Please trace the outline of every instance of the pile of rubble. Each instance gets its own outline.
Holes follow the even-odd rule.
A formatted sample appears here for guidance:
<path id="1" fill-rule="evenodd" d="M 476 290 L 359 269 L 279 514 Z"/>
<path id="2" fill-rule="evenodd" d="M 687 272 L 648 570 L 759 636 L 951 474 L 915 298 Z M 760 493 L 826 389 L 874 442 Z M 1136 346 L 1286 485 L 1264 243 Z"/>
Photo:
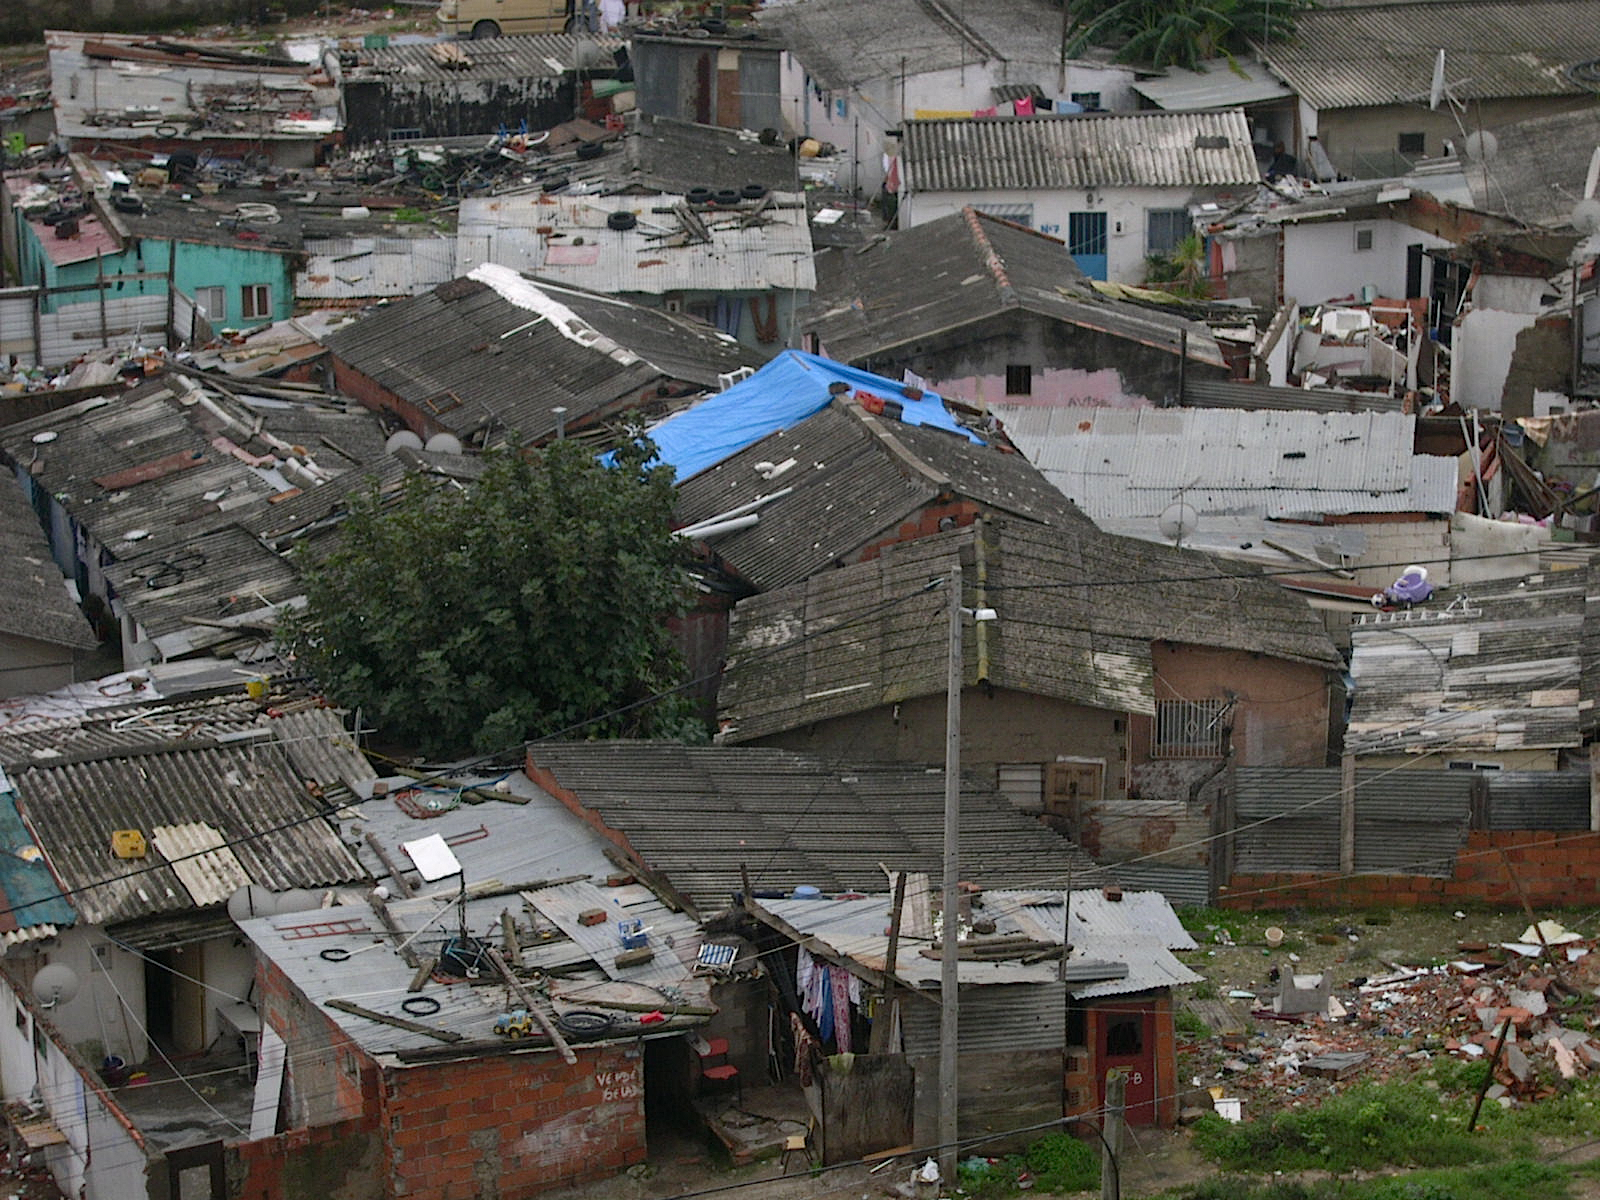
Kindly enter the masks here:
<path id="1" fill-rule="evenodd" d="M 1181 1071 L 1196 1086 L 1241 1102 L 1245 1113 L 1265 1114 L 1285 1105 L 1312 1102 L 1347 1081 L 1403 1079 L 1421 1072 L 1441 1057 L 1492 1064 L 1493 1080 L 1486 1097 L 1507 1107 L 1536 1102 L 1558 1092 L 1565 1082 L 1600 1071 L 1600 1008 L 1595 996 L 1600 977 L 1600 939 L 1591 940 L 1543 920 L 1513 943 L 1462 942 L 1455 948 L 1459 956 L 1442 965 L 1418 968 L 1386 961 L 1383 976 L 1339 978 L 1332 973 L 1300 974 L 1291 960 L 1271 972 L 1276 995 L 1232 992 L 1234 1012 L 1241 1002 L 1256 1004 L 1236 1028 L 1187 1048 Z"/>

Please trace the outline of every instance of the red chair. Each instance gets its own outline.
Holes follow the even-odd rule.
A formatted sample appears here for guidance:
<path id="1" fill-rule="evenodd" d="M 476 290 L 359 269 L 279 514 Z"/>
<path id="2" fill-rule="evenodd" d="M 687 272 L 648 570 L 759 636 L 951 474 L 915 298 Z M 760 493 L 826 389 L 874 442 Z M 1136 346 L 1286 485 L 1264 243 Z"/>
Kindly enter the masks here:
<path id="1" fill-rule="evenodd" d="M 704 1049 L 699 1051 L 700 1077 L 703 1082 L 724 1087 L 731 1083 L 742 1107 L 742 1083 L 738 1069 L 727 1061 L 729 1044 L 726 1038 L 716 1037 L 704 1040 Z"/>

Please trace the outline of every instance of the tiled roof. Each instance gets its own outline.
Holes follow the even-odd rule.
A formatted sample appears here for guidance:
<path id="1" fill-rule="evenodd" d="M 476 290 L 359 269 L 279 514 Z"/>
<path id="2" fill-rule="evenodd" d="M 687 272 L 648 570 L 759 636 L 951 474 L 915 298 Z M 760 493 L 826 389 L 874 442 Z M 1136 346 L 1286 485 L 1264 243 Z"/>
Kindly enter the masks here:
<path id="1" fill-rule="evenodd" d="M 859 252 L 841 253 L 808 309 L 804 324 L 835 359 L 860 363 L 879 355 L 891 355 L 935 336 L 948 341 L 949 332 L 1015 310 L 1036 314 L 1081 331 L 1085 339 L 1100 333 L 1176 354 L 1186 332 L 1190 358 L 1221 367 L 1222 355 L 1208 327 L 1179 314 L 1105 297 L 1089 285 L 1062 241 L 969 209 L 891 235 Z"/>
<path id="2" fill-rule="evenodd" d="M 813 576 L 803 584 L 742 600 L 735 609 L 729 633 L 728 663 L 719 701 L 725 739 L 738 743 L 946 689 L 944 595 L 927 587 L 960 562 L 969 588 L 977 588 L 975 538 L 984 537 L 987 601 L 1001 613 L 987 634 L 989 684 L 1115 712 L 1151 713 L 1154 708 L 1151 642 L 1162 640 L 1252 652 L 1335 669 L 1342 661 L 1319 621 L 1307 606 L 1248 568 L 1200 554 L 1082 529 L 1051 528 L 1013 520 L 959 530 L 885 548 L 876 560 Z M 976 638 L 964 638 L 967 681 L 977 680 Z"/>
<path id="3" fill-rule="evenodd" d="M 1600 27 L 1593 19 L 1592 0 L 1440 0 L 1428 3 L 1387 2 L 1318 7 L 1296 14 L 1296 37 L 1260 48 L 1265 61 L 1315 110 L 1427 102 L 1439 49 L 1445 50 L 1445 78 L 1454 100 L 1581 95 L 1587 90 L 1566 77 L 1567 67 L 1600 56 Z"/>
<path id="4" fill-rule="evenodd" d="M 912 193 L 928 192 L 1119 187 L 1222 187 L 1255 182 L 1260 177 L 1242 109 L 1202 112 L 1152 112 L 906 121 L 903 154 L 905 188 Z"/>
<path id="5" fill-rule="evenodd" d="M 943 773 L 920 766 L 848 764 L 782 750 L 614 741 L 585 743 L 540 743 L 528 747 L 529 773 L 544 786 L 553 783 L 562 799 L 619 835 L 643 863 L 703 909 L 721 908 L 741 886 L 740 867 L 748 867 L 754 891 L 811 884 L 826 892 L 882 888 L 887 870 L 938 871 L 943 849 Z M 964 779 L 961 875 L 989 886 L 1044 886 L 1097 871 L 1091 860 L 1072 843 L 1019 812 L 997 791 Z"/>

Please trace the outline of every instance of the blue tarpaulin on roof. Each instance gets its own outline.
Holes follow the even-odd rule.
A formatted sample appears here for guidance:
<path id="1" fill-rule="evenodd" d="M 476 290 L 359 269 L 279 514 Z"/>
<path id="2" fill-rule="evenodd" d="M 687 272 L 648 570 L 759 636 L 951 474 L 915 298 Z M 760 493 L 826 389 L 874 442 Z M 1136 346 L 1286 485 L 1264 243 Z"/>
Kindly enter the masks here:
<path id="1" fill-rule="evenodd" d="M 760 439 L 793 426 L 827 406 L 832 398 L 828 386 L 842 381 L 852 393 L 860 391 L 900 404 L 899 420 L 909 425 L 926 425 L 961 434 L 981 444 L 980 438 L 958 425 L 937 394 L 926 391 L 919 400 L 905 397 L 902 383 L 798 350 L 785 350 L 745 380 L 656 426 L 649 435 L 657 447 L 659 461 L 674 465 L 679 482 L 712 467 Z"/>
<path id="2" fill-rule="evenodd" d="M 32 836 L 20 817 L 13 793 L 0 789 L 0 907 L 0 933 L 40 925 L 70 926 L 76 921 L 75 911 L 63 895 L 49 868 L 35 850 Z"/>

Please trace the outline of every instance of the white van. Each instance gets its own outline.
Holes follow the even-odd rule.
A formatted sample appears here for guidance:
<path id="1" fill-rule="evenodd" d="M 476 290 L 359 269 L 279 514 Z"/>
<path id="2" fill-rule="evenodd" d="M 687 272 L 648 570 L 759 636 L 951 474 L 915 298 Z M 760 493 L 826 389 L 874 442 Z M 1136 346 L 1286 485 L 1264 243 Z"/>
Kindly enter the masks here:
<path id="1" fill-rule="evenodd" d="M 516 34 L 541 34 L 570 32 L 574 18 L 574 0 L 441 0 L 436 16 L 444 33 L 454 36 L 481 39 Z"/>

